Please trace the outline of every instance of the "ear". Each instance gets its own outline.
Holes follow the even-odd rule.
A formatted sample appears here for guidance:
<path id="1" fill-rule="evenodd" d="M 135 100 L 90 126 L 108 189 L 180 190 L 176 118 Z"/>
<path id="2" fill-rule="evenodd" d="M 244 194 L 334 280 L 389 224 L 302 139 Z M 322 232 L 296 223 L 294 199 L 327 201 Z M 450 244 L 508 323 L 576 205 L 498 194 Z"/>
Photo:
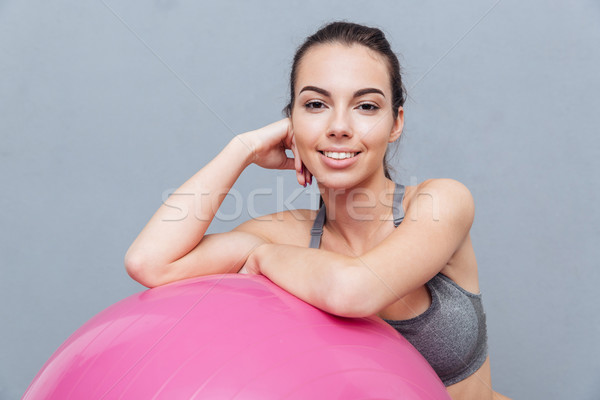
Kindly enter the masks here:
<path id="1" fill-rule="evenodd" d="M 390 135 L 388 142 L 390 143 L 396 141 L 401 135 L 403 130 L 404 122 L 404 115 L 403 108 L 401 105 L 398 109 L 398 115 L 395 120 Z"/>

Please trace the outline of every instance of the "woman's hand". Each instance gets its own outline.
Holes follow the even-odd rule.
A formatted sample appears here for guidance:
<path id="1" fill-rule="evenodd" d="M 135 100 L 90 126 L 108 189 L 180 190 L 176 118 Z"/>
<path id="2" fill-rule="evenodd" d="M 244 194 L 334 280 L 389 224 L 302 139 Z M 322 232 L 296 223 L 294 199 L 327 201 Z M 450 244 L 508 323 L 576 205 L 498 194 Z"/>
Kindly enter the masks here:
<path id="1" fill-rule="evenodd" d="M 298 181 L 301 185 L 306 186 L 307 183 L 312 183 L 312 176 L 301 161 L 295 142 L 291 122 L 289 118 L 285 118 L 281 120 L 254 131 L 251 131 L 240 135 L 240 139 L 249 146 L 253 153 L 253 163 L 268 169 L 295 169 Z M 291 150 L 294 156 L 293 158 L 289 158 L 285 152 L 288 148 Z"/>

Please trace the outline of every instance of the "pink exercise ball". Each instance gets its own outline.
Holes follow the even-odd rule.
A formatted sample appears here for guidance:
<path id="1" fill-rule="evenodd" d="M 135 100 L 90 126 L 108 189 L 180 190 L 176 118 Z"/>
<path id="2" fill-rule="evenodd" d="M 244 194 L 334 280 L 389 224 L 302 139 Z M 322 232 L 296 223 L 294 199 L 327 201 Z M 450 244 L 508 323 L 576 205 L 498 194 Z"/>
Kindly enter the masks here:
<path id="1" fill-rule="evenodd" d="M 70 336 L 49 359 L 29 386 L 23 399 L 86 399 L 126 399 L 147 400 L 210 399 L 262 400 L 277 399 L 299 400 L 314 399 L 450 399 L 441 381 L 423 357 L 389 325 L 377 317 L 351 319 L 335 316 L 319 310 L 283 290 L 262 276 L 227 274 L 190 279 L 143 291 L 114 304 L 91 319 Z"/>

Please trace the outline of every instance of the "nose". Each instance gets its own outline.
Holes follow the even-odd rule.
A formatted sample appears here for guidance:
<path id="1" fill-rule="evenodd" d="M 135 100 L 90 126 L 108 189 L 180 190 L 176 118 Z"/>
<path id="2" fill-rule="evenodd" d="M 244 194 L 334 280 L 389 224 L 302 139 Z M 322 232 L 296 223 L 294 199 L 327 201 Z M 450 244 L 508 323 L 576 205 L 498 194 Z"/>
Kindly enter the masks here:
<path id="1" fill-rule="evenodd" d="M 344 109 L 339 109 L 332 113 L 327 132 L 327 136 L 331 138 L 351 138 L 353 135 L 352 127 L 352 123 L 350 115 Z"/>

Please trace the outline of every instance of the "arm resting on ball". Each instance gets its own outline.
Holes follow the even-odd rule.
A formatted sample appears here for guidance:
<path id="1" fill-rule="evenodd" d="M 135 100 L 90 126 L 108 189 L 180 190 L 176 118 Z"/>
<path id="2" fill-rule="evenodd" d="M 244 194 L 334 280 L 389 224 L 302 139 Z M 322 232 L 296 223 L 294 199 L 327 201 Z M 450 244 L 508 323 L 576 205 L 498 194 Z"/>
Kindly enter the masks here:
<path id="1" fill-rule="evenodd" d="M 327 312 L 338 315 L 346 314 L 345 310 L 341 309 L 345 306 L 344 288 L 344 281 L 348 279 L 352 271 L 352 258 L 329 251 L 284 244 L 264 244 L 255 249 L 246 262 L 245 269 L 250 273 L 260 273 L 266 276 L 276 284 L 297 297 Z"/>

